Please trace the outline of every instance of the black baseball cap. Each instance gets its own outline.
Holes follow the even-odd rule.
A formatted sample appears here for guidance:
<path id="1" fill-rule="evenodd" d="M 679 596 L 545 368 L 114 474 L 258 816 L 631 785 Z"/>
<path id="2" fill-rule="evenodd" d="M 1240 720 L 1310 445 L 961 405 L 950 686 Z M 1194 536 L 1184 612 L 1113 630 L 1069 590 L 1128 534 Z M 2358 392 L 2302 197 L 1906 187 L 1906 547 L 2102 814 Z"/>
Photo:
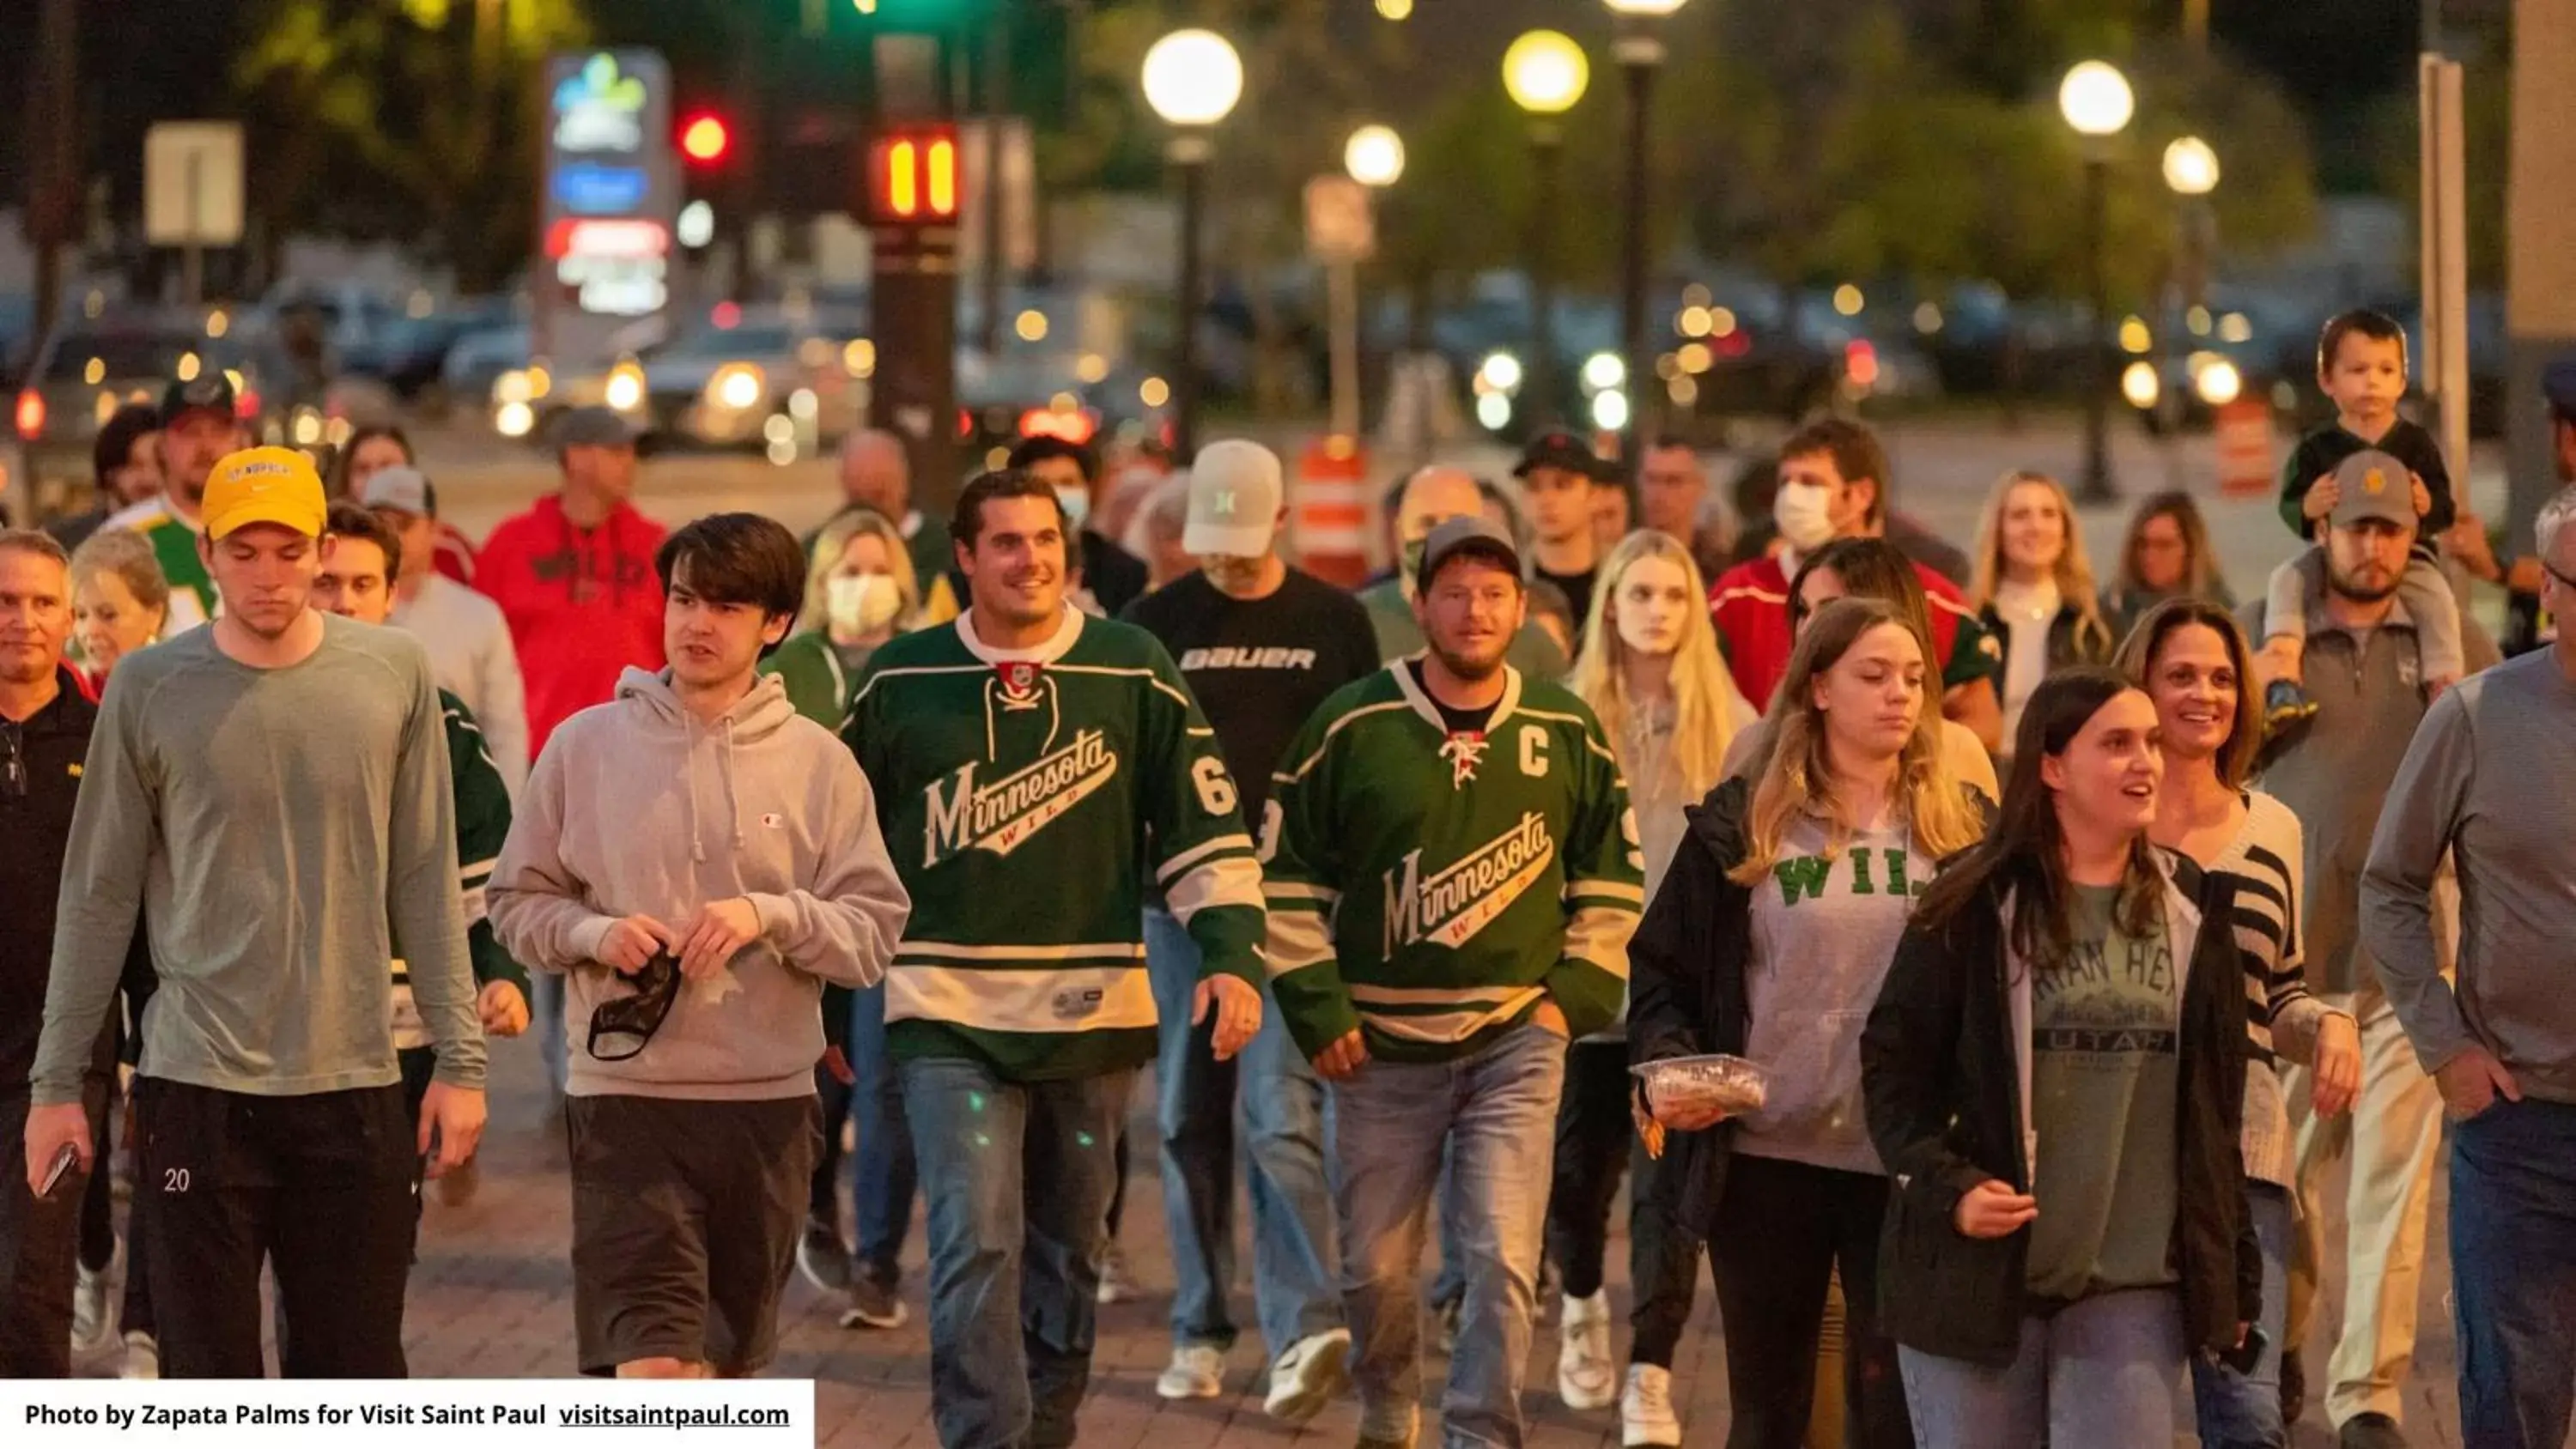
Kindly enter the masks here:
<path id="1" fill-rule="evenodd" d="M 194 412 L 218 412 L 229 422 L 237 417 L 237 396 L 231 381 L 221 369 L 207 366 L 191 379 L 174 379 L 165 390 L 160 409 L 160 424 L 165 429 L 175 427 L 185 415 Z"/>
<path id="2" fill-rule="evenodd" d="M 2561 418 L 2576 422 L 2576 352 L 2557 358 L 2544 367 L 2541 380 L 2543 394 L 2553 411 Z"/>
<path id="3" fill-rule="evenodd" d="M 1585 441 L 1571 432 L 1556 430 L 1540 434 L 1531 440 L 1513 471 L 1513 477 L 1526 479 L 1537 468 L 1552 467 L 1578 473 L 1596 482 L 1614 481 L 1615 474 L 1606 460 L 1601 459 Z"/>

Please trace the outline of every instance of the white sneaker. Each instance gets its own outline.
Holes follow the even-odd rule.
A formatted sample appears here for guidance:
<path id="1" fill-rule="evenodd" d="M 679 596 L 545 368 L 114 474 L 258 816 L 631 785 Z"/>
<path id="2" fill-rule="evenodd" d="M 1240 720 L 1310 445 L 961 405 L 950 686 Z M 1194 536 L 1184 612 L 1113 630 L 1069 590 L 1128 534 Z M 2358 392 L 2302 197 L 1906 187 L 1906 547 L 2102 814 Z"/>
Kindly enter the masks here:
<path id="1" fill-rule="evenodd" d="M 114 1263 L 113 1258 L 109 1267 L 95 1272 L 83 1265 L 78 1268 L 73 1308 L 71 1347 L 76 1354 L 89 1354 L 106 1348 L 116 1343 L 116 1302 L 110 1292 Z"/>
<path id="2" fill-rule="evenodd" d="M 1605 1287 L 1588 1298 L 1564 1297 L 1563 1304 L 1560 1353 L 1557 1379 L 1559 1396 L 1567 1408 L 1580 1412 L 1606 1408 L 1616 1401 L 1619 1393 L 1618 1373 L 1611 1356 L 1610 1309 Z"/>
<path id="3" fill-rule="evenodd" d="M 126 1355 L 119 1377 L 128 1380 L 158 1380 L 160 1376 L 160 1363 L 157 1351 L 157 1343 L 153 1335 L 139 1331 L 129 1331 L 125 1336 Z"/>
<path id="4" fill-rule="evenodd" d="M 1671 1404 L 1671 1375 L 1668 1369 L 1650 1364 L 1630 1364 L 1620 1402 L 1623 1449 L 1675 1449 L 1682 1443 L 1681 1424 Z"/>
<path id="5" fill-rule="evenodd" d="M 1271 1370 L 1264 1409 L 1267 1416 L 1295 1426 L 1311 1420 L 1347 1386 L 1346 1363 L 1353 1338 L 1347 1329 L 1336 1329 L 1299 1340 L 1280 1356 Z"/>
<path id="6" fill-rule="evenodd" d="M 1100 1262 L 1096 1295 L 1096 1302 L 1104 1307 L 1142 1297 L 1142 1291 L 1133 1276 L 1122 1249 L 1113 1241 Z"/>
<path id="7" fill-rule="evenodd" d="M 1219 1351 L 1211 1346 L 1194 1344 L 1176 1347 L 1170 1364 L 1156 1381 L 1156 1392 L 1161 1399 L 1172 1400 L 1215 1398 L 1222 1394 L 1223 1359 Z"/>

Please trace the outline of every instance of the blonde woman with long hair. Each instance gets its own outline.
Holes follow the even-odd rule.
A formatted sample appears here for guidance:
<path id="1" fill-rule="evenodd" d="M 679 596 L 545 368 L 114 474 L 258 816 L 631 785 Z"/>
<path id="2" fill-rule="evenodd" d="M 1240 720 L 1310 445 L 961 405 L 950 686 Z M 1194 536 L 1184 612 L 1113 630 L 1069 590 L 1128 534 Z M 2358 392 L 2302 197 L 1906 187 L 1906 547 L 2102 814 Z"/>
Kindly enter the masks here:
<path id="1" fill-rule="evenodd" d="M 1599 718 L 1628 782 L 1650 894 L 1656 888 L 1688 829 L 1684 811 L 1715 787 L 1732 737 L 1755 719 L 1721 658 L 1705 604 L 1706 586 L 1686 548 L 1661 533 L 1641 530 L 1618 542 L 1601 566 L 1596 601 L 1569 682 Z M 1638 1299 L 1625 1391 L 1612 1353 L 1608 1301 L 1602 1285 L 1609 1216 L 1632 1145 L 1625 1028 L 1615 1026 L 1570 1048 L 1560 1105 L 1547 1229 L 1548 1257 L 1561 1274 L 1564 1295 L 1558 1387 L 1569 1408 L 1596 1410 L 1620 1396 L 1626 1431 L 1674 1424 L 1670 1440 L 1623 1431 L 1627 1442 L 1679 1442 L 1669 1402 L 1669 1369 L 1681 1329 L 1690 1314 L 1695 1254 L 1690 1243 L 1651 1218 L 1653 1166 L 1640 1156 L 1631 1201 L 1631 1276 Z"/>
<path id="2" fill-rule="evenodd" d="M 2119 642 L 2101 615 L 2096 582 L 2068 494 L 2055 478 L 2023 469 L 2005 475 L 1992 489 L 1984 508 L 1972 570 L 1970 597 L 1987 629 L 2003 647 L 2004 665 L 2000 691 L 2003 714 L 2003 755 L 2008 757 L 2023 707 L 2041 680 L 2066 666 L 2107 663 Z"/>
<path id="3" fill-rule="evenodd" d="M 1729 1449 L 1796 1449 L 1809 1427 L 1820 1329 L 1830 1280 L 1838 1269 L 1849 1306 L 1844 1378 L 1846 1441 L 1856 1449 L 1896 1449 L 1913 1443 L 1892 1343 L 1878 1326 L 1878 1244 L 1890 1186 L 1862 1113 L 1859 1036 L 1914 904 L 1941 860 L 1980 838 L 1985 813 L 1943 764 L 1933 651 L 1910 617 L 1885 601 L 1848 598 L 1824 605 L 1801 636 L 1766 722 L 1774 740 L 1756 777 L 1728 779 L 1701 806 L 1632 943 L 1631 1055 L 1637 1063 L 1716 1052 L 1745 1056 L 1768 1072 L 1768 1100 L 1752 1113 L 1730 1118 L 1689 1101 L 1650 1096 L 1646 1105 L 1670 1155 L 1659 1188 L 1687 1241 L 1705 1241 L 1722 1312 L 1733 1411 Z"/>
<path id="4" fill-rule="evenodd" d="M 922 602 L 909 550 L 896 524 L 873 510 L 853 510 L 829 522 L 813 541 L 799 629 L 762 661 L 761 672 L 782 675 L 796 712 L 837 731 L 844 722 L 851 688 L 877 647 L 910 628 Z"/>

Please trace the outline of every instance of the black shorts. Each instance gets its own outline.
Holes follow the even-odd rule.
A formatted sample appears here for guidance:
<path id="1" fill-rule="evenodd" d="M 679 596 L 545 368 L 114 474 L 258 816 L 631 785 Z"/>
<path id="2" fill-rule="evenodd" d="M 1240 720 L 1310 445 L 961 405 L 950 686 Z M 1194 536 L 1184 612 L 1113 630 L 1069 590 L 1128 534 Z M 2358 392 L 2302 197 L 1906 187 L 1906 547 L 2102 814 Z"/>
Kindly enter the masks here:
<path id="1" fill-rule="evenodd" d="M 583 1374 L 611 1375 L 620 1364 L 658 1357 L 706 1363 L 728 1376 L 761 1369 L 776 1351 L 778 1310 L 804 1220 L 811 1165 L 819 1144 L 819 1113 L 813 1096 L 753 1102 L 679 1100 L 630 1096 L 576 1096 L 566 1102 L 574 1195 L 573 1268 L 579 1363 Z"/>

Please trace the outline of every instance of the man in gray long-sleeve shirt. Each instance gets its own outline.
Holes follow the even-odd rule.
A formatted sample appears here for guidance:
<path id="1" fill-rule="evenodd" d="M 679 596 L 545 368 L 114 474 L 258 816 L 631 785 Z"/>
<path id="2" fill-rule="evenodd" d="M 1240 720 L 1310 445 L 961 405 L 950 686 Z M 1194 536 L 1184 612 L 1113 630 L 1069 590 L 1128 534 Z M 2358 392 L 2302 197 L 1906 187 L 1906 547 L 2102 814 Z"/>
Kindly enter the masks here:
<path id="1" fill-rule="evenodd" d="M 260 1272 L 271 1263 L 293 1334 L 283 1365 L 290 1376 L 403 1376 L 401 1329 L 419 1159 L 436 1153 L 433 1175 L 468 1157 L 482 1129 L 484 1054 L 461 922 L 442 720 L 425 654 L 409 636 L 318 614 L 308 600 L 327 541 L 321 483 L 302 453 L 261 447 L 224 458 L 207 485 L 200 551 L 225 604 L 219 620 L 131 658 L 121 669 L 90 742 L 65 871 L 25 1142 L 33 1174 L 66 1147 L 89 1156 L 78 1082 L 141 914 L 161 984 L 143 1020 L 140 1189 L 154 1195 L 146 1250 L 167 1376 L 261 1376 Z M 438 1058 L 416 1136 L 409 1122 L 391 1032 L 389 959 L 403 958 Z"/>
<path id="2" fill-rule="evenodd" d="M 2477 1449 L 2565 1444 L 2576 1399 L 2576 946 L 2576 691 L 2576 629 L 2576 488 L 2545 507 L 2535 532 L 2546 577 L 2542 602 L 2562 624 L 2555 644 L 2469 678 L 2434 705 L 2414 737 L 2380 820 L 2362 884 L 2362 929 L 2399 1019 L 2453 1116 L 2450 1236 L 2455 1275 L 2464 1443 Z M 2441 975 L 2428 904 L 2434 873 L 2446 849 L 2455 859 L 2463 908 L 2456 985 Z"/>

